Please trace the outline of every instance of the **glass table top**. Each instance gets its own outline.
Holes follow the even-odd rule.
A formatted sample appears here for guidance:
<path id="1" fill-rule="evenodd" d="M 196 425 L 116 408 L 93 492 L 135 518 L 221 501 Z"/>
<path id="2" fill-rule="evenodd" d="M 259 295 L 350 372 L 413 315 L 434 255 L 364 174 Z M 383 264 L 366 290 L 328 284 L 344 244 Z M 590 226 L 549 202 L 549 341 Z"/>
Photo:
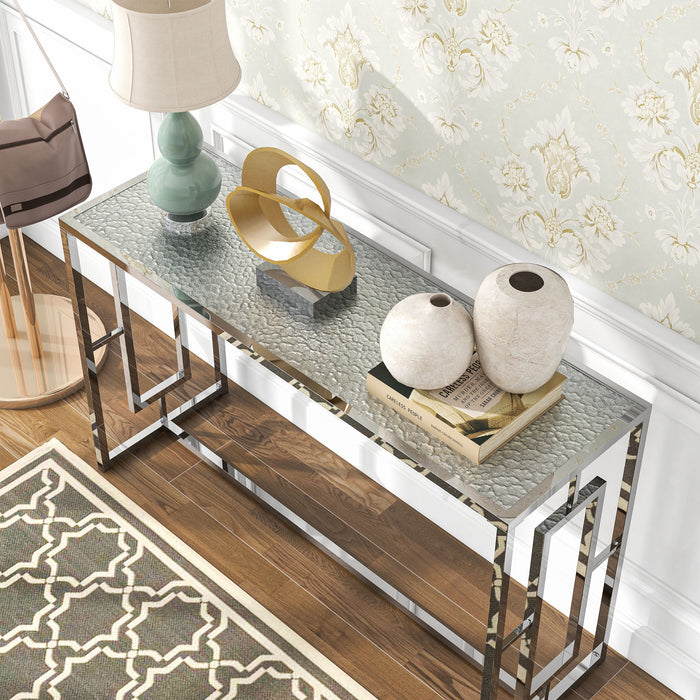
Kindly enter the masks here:
<path id="1" fill-rule="evenodd" d="M 565 482 L 577 464 L 584 463 L 629 429 L 646 407 L 642 401 L 587 374 L 565 361 L 558 369 L 568 378 L 564 385 L 565 398 L 478 466 L 368 394 L 365 374 L 380 361 L 379 331 L 386 314 L 399 301 L 410 294 L 443 290 L 438 281 L 380 250 L 359 233 L 348 229 L 357 259 L 357 297 L 334 300 L 317 319 L 309 317 L 259 290 L 256 284 L 256 266 L 261 262 L 238 237 L 225 209 L 225 196 L 240 184 L 240 168 L 217 157 L 222 173 L 222 189 L 205 227 L 194 234 L 172 233 L 162 227 L 159 210 L 150 202 L 144 175 L 60 218 L 83 241 L 125 263 L 126 267 L 152 281 L 171 294 L 183 293 L 349 404 L 348 415 L 395 446 L 457 491 L 503 517 L 514 517 L 552 487 Z M 471 300 L 448 288 L 447 292 L 460 299 L 471 312 Z"/>

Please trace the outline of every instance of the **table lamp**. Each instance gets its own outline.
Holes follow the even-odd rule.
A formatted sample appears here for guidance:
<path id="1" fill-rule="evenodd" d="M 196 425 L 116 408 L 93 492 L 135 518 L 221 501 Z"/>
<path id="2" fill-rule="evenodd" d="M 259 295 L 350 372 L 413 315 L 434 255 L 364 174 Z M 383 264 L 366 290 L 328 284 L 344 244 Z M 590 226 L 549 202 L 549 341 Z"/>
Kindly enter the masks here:
<path id="1" fill-rule="evenodd" d="M 221 187 L 221 176 L 215 162 L 202 150 L 203 136 L 201 127 L 189 111 L 211 105 L 231 93 L 240 82 L 241 68 L 233 53 L 228 36 L 224 0 L 113 0 L 114 56 L 109 81 L 112 89 L 123 102 L 138 109 L 167 113 L 159 129 L 157 140 L 162 157 L 155 161 L 148 172 L 147 183 L 150 198 L 165 214 L 166 228 L 194 230 L 218 195 Z"/>

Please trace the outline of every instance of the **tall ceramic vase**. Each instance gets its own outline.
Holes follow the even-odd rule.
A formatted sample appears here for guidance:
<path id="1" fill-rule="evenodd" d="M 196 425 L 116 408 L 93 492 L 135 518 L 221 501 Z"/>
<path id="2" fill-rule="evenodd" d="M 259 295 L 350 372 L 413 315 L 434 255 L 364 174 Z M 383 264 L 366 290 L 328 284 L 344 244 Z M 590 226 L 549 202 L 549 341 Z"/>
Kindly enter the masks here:
<path id="1" fill-rule="evenodd" d="M 496 269 L 485 278 L 476 295 L 474 307 L 474 327 L 477 349 L 484 372 L 498 387 L 512 393 L 527 393 L 540 387 L 552 377 L 560 362 L 573 325 L 573 302 L 567 285 L 561 276 L 546 267 L 527 263 L 515 263 Z"/>
<path id="2" fill-rule="evenodd" d="M 421 293 L 407 297 L 394 306 L 388 314 L 380 330 L 380 349 L 383 361 L 389 371 L 396 380 L 410 387 L 429 390 L 444 387 L 456 381 L 464 372 L 471 362 L 474 344 L 472 318 L 463 306 L 444 293 Z"/>

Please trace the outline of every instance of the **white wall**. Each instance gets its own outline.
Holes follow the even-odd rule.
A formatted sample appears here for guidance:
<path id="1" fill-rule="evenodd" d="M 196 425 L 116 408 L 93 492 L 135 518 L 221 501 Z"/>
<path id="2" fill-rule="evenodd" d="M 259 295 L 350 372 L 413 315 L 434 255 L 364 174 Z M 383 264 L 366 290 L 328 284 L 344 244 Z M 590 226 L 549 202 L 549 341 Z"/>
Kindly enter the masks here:
<path id="1" fill-rule="evenodd" d="M 576 321 L 567 357 L 587 365 L 651 402 L 654 406 L 611 640 L 613 647 L 686 698 L 700 699 L 700 558 L 697 495 L 700 491 L 700 354 L 698 346 L 583 283 L 569 278 L 576 305 Z M 223 149 L 240 154 L 241 141 L 255 146 L 276 145 L 298 156 L 322 175 L 333 193 L 334 216 L 397 246 L 409 259 L 471 296 L 487 272 L 502 263 L 536 257 L 417 191 L 282 118 L 253 101 L 233 96 L 200 116 L 209 139 Z M 58 32 L 41 34 L 76 102 L 95 180 L 94 195 L 146 169 L 152 157 L 150 122 L 146 114 L 123 107 L 111 95 L 106 80 L 111 52 L 109 23 L 68 0 L 24 0 L 24 9 Z M 49 72 L 42 69 L 13 11 L 0 12 L 3 67 L 13 87 L 10 97 L 18 114 L 22 114 L 28 98 L 46 101 L 54 92 Z M 298 395 L 280 393 L 279 387 L 261 382 L 252 369 L 233 365 L 232 375 L 297 422 L 312 424 L 320 418 L 314 409 L 301 404 Z M 351 461 L 368 461 L 366 448 L 348 443 L 341 429 L 317 437 L 335 441 L 334 448 Z M 47 223 L 27 233 L 60 255 L 56 224 Z"/>

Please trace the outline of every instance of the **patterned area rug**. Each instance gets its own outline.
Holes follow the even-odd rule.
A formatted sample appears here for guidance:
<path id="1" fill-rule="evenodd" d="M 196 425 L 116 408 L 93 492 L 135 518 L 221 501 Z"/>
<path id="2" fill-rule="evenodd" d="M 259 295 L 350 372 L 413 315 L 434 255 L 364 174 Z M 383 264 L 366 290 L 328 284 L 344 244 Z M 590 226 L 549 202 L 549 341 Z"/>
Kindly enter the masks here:
<path id="1" fill-rule="evenodd" d="M 55 439 L 0 472 L 0 697 L 79 700 L 181 700 L 356 699 L 374 698 L 367 691 L 137 506 Z"/>

